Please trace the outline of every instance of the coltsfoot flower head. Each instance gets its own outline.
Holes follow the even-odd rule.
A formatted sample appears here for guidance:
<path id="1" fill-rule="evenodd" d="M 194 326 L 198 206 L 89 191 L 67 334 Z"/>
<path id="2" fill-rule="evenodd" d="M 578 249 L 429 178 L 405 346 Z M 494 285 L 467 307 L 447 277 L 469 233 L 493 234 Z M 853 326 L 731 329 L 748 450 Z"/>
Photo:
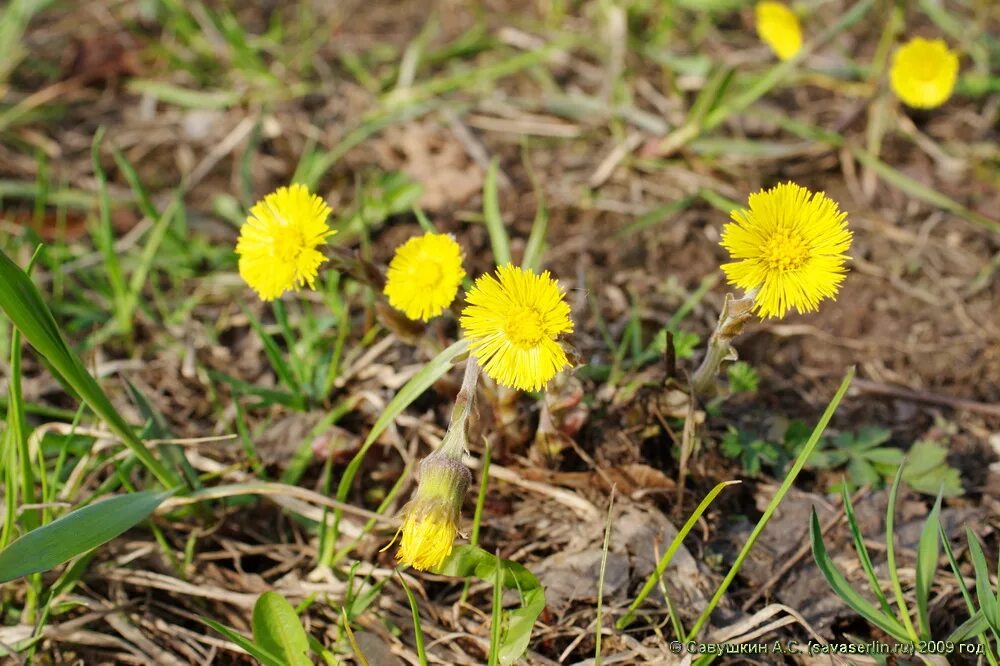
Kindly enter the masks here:
<path id="1" fill-rule="evenodd" d="M 942 105 L 951 95 L 955 85 L 959 69 L 959 59 L 957 54 L 949 49 L 943 39 L 929 40 L 917 37 L 897 49 L 893 56 L 890 71 L 890 83 L 895 94 L 907 105 L 914 108 L 929 109 Z"/>
<path id="2" fill-rule="evenodd" d="M 559 286 L 547 271 L 539 275 L 530 270 L 508 264 L 497 269 L 497 278 L 487 274 L 480 277 L 466 296 L 467 304 L 461 317 L 461 326 L 470 342 L 470 351 L 480 364 L 486 374 L 502 385 L 521 390 L 540 390 L 557 373 L 569 365 L 566 353 L 557 340 L 560 335 L 574 330 L 569 307 Z"/>
<path id="3" fill-rule="evenodd" d="M 322 198 L 311 193 L 304 185 L 294 184 L 288 187 L 281 187 L 254 205 L 246 221 L 242 226 L 235 251 L 239 256 L 239 271 L 241 276 L 263 301 L 269 301 L 281 296 L 285 291 L 297 289 L 306 284 L 313 289 L 318 269 L 325 259 L 323 253 L 316 249 L 332 232 L 325 222 L 332 211 Z"/>
<path id="4" fill-rule="evenodd" d="M 451 304 L 465 275 L 462 265 L 463 258 L 461 248 L 451 235 L 428 233 L 411 239 L 398 247 L 389 265 L 384 292 L 391 306 L 403 312 L 409 319 L 427 321 L 438 315 Z"/>
<path id="5" fill-rule="evenodd" d="M 756 30 L 759 36 L 781 60 L 787 60 L 793 57 L 800 49 L 802 44 L 802 33 L 798 18 L 784 3 L 767 0 L 763 0 L 755 5 L 755 16 Z"/>
<path id="6" fill-rule="evenodd" d="M 396 556 L 401 563 L 422 570 L 437 568 L 451 554 L 458 527 L 463 499 L 471 482 L 471 473 L 460 460 L 439 450 L 425 458 L 420 464 L 418 488 L 413 498 L 403 509 L 402 539 Z"/>
<path id="7" fill-rule="evenodd" d="M 749 208 L 732 211 L 732 221 L 724 226 L 721 243 L 735 260 L 722 266 L 729 282 L 755 294 L 754 309 L 761 317 L 783 317 L 790 307 L 803 312 L 816 310 L 822 298 L 834 298 L 847 270 L 844 265 L 852 239 L 852 234 L 846 227 L 846 213 L 840 211 L 837 204 L 822 193 L 812 193 L 805 188 L 790 182 L 749 195 Z"/>

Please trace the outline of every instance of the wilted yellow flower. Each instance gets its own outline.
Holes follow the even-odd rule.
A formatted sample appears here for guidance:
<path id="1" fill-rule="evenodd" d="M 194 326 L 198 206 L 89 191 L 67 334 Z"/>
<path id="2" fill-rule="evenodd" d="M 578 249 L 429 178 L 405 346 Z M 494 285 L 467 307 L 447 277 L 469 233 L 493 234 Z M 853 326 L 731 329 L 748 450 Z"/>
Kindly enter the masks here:
<path id="1" fill-rule="evenodd" d="M 389 265 L 384 293 L 390 305 L 401 311 L 410 319 L 427 321 L 438 315 L 451 304 L 465 275 L 462 265 L 463 258 L 461 248 L 451 235 L 428 233 L 422 236 L 412 238 L 397 248 Z"/>
<path id="2" fill-rule="evenodd" d="M 897 49 L 893 56 L 890 72 L 890 83 L 895 94 L 907 105 L 916 108 L 928 109 L 940 106 L 950 97 L 955 85 L 959 68 L 959 59 L 957 54 L 949 49 L 943 39 L 929 40 L 917 37 Z"/>
<path id="3" fill-rule="evenodd" d="M 321 197 L 311 194 L 304 185 L 294 184 L 288 187 L 281 187 L 254 205 L 246 221 L 242 226 L 235 252 L 239 255 L 239 271 L 241 276 L 263 301 L 270 301 L 280 296 L 286 291 L 296 289 L 307 283 L 313 289 L 318 269 L 325 259 L 324 254 L 315 248 L 334 232 L 327 227 L 326 220 L 332 210 Z"/>
<path id="4" fill-rule="evenodd" d="M 800 312 L 815 311 L 823 298 L 834 298 L 847 270 L 844 265 L 853 236 L 846 226 L 846 213 L 839 211 L 838 204 L 821 193 L 814 194 L 799 185 L 789 182 L 749 195 L 749 210 L 742 209 L 731 212 L 732 221 L 724 226 L 721 243 L 735 261 L 722 265 L 729 282 L 755 294 L 754 309 L 762 317 L 782 317 L 791 306 Z"/>
<path id="5" fill-rule="evenodd" d="M 466 296 L 467 303 L 461 318 L 461 325 L 470 343 L 470 352 L 478 361 L 486 374 L 502 385 L 523 390 L 540 390 L 558 372 L 568 365 L 566 353 L 557 341 L 559 335 L 573 331 L 569 307 L 559 286 L 546 270 L 541 275 L 509 264 L 496 269 L 499 280 L 490 275 L 481 276 Z"/>
<path id="6" fill-rule="evenodd" d="M 793 57 L 800 49 L 802 44 L 802 34 L 798 17 L 783 3 L 767 0 L 756 3 L 755 11 L 756 30 L 759 36 L 781 60 L 787 60 Z"/>
<path id="7" fill-rule="evenodd" d="M 460 459 L 440 450 L 431 454 L 421 462 L 417 492 L 403 510 L 402 538 L 397 557 L 401 563 L 422 570 L 437 568 L 451 554 L 458 527 L 463 499 L 471 481 L 471 474 Z"/>

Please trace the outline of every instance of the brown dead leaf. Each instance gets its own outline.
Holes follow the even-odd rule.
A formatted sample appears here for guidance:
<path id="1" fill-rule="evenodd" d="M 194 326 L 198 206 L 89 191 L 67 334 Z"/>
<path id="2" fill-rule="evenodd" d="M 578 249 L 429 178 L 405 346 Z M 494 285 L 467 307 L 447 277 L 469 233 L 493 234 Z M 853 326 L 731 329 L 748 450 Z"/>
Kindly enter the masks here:
<path id="1" fill-rule="evenodd" d="M 483 175 L 478 166 L 469 158 L 460 142 L 445 129 L 429 123 L 411 123 L 404 126 L 388 128 L 381 139 L 374 147 L 382 168 L 402 171 L 423 186 L 424 190 L 419 206 L 430 211 L 437 211 L 463 203 L 471 196 L 482 189 Z"/>

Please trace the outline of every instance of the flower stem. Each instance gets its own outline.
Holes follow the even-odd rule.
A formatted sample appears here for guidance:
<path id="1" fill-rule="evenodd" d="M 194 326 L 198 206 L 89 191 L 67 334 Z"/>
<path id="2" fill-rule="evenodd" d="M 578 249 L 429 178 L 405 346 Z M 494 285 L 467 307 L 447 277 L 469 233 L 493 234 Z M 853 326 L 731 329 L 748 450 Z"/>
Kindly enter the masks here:
<path id="1" fill-rule="evenodd" d="M 723 362 L 736 360 L 737 354 L 731 343 L 741 333 L 746 322 L 751 318 L 756 290 L 753 290 L 737 300 L 731 294 L 727 294 L 716 328 L 709 340 L 706 354 L 701 364 L 692 376 L 691 388 L 698 397 L 709 397 L 718 391 L 718 375 Z"/>
<path id="2" fill-rule="evenodd" d="M 480 370 L 477 360 L 470 355 L 467 361 L 462 384 L 455 401 L 448 430 L 439 449 L 442 454 L 460 460 L 465 451 L 467 439 L 467 422 L 474 403 Z"/>

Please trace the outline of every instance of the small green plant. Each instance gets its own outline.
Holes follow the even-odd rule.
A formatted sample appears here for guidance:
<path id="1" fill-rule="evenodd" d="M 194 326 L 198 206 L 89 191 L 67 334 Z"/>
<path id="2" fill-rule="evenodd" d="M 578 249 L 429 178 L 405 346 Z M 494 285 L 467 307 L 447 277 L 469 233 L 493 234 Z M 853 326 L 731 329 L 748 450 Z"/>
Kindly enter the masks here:
<path id="1" fill-rule="evenodd" d="M 727 373 L 729 380 L 730 390 L 734 393 L 755 393 L 759 386 L 760 377 L 754 368 L 749 363 L 742 361 L 738 361 L 727 367 Z"/>
<path id="2" fill-rule="evenodd" d="M 765 467 L 781 475 L 811 435 L 809 429 L 802 421 L 792 420 L 785 428 L 778 441 L 772 441 L 730 426 L 728 431 L 720 443 L 720 450 L 726 457 L 738 459 L 746 472 L 751 475 L 760 474 Z"/>
<path id="3" fill-rule="evenodd" d="M 978 621 L 977 617 L 985 618 L 989 610 L 976 614 L 966 593 L 966 599 L 972 618 L 944 641 L 933 641 L 929 612 L 931 597 L 940 551 L 940 539 L 944 542 L 946 553 L 964 590 L 964 585 L 940 521 L 941 494 L 936 500 L 924 523 L 918 542 L 913 590 L 904 591 L 896 557 L 895 544 L 895 507 L 899 486 L 905 475 L 905 465 L 900 465 L 889 492 L 885 525 L 886 537 L 886 559 L 890 588 L 894 596 L 895 608 L 891 604 L 876 573 L 870 554 L 860 531 L 852 503 L 846 487 L 842 488 L 843 505 L 861 570 L 865 573 L 871 594 L 877 599 L 877 606 L 860 593 L 836 567 L 826 548 L 818 516 L 814 509 L 811 516 L 810 531 L 814 560 L 833 592 L 866 620 L 901 643 L 915 646 L 917 652 L 940 653 L 938 646 L 943 645 L 945 649 L 956 648 L 959 642 L 985 629 L 985 623 Z M 988 571 L 981 573 L 977 566 L 977 590 L 982 608 L 986 608 L 997 599 L 989 589 Z M 996 664 L 987 640 L 979 636 L 991 664 Z M 975 537 L 970 532 L 969 539 L 973 562 L 977 562 Z M 915 616 L 906 599 L 912 599 L 915 604 Z M 985 567 L 985 558 L 980 561 Z"/>
<path id="4" fill-rule="evenodd" d="M 943 445 L 932 440 L 920 440 L 913 445 L 907 455 L 907 463 L 903 470 L 903 480 L 914 490 L 928 495 L 939 493 L 945 497 L 961 496 L 964 492 L 958 470 L 948 465 L 946 460 L 948 449 Z"/>
<path id="5" fill-rule="evenodd" d="M 842 488 L 851 491 L 862 486 L 880 487 L 884 482 L 884 478 L 891 475 L 903 463 L 904 453 L 899 447 L 883 446 L 891 436 L 891 431 L 876 427 L 868 427 L 856 432 L 844 432 L 831 439 L 825 440 L 822 446 L 814 453 L 809 462 L 810 466 L 816 469 L 828 470 L 846 467 L 844 479 L 830 487 L 830 492 L 839 492 Z"/>

